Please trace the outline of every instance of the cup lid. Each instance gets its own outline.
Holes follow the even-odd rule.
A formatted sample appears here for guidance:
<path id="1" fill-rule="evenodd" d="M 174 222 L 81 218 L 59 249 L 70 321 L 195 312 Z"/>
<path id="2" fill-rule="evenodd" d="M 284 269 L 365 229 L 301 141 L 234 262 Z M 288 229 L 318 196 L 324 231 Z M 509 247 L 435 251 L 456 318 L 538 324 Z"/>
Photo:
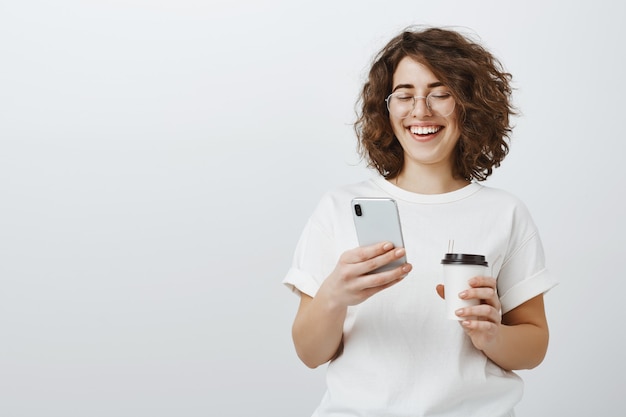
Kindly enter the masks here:
<path id="1" fill-rule="evenodd" d="M 487 262 L 484 255 L 467 254 L 453 253 L 447 253 L 441 261 L 442 264 L 456 264 L 477 265 L 488 266 Z"/>

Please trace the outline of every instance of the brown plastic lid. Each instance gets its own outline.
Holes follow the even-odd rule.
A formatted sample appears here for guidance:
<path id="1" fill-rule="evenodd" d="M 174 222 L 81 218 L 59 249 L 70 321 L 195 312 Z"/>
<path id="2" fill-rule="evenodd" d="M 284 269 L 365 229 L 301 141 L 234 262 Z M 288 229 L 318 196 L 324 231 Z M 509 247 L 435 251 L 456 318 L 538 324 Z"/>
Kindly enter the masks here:
<path id="1" fill-rule="evenodd" d="M 456 264 L 475 265 L 488 266 L 488 262 L 486 260 L 484 255 L 467 254 L 453 253 L 447 253 L 441 261 L 442 264 Z"/>

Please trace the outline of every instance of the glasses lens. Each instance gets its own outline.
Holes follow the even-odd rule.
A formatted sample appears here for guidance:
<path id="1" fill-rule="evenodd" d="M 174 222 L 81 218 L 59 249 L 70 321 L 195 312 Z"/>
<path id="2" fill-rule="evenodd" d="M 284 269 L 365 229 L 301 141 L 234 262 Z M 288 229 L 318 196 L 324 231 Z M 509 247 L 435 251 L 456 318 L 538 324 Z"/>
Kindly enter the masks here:
<path id="1" fill-rule="evenodd" d="M 428 106 L 432 111 L 438 115 L 445 117 L 449 116 L 454 111 L 455 105 L 455 101 L 450 93 L 430 93 L 427 98 Z"/>
<path id="2" fill-rule="evenodd" d="M 412 110 L 414 106 L 414 101 L 413 96 L 403 93 L 395 93 L 388 96 L 387 101 L 387 106 L 390 114 L 395 117 L 399 118 L 403 118 L 407 117 Z"/>
<path id="3" fill-rule="evenodd" d="M 455 105 L 455 101 L 450 93 L 437 93 L 433 92 L 426 97 L 417 96 L 415 97 L 405 93 L 393 93 L 386 99 L 388 111 L 393 116 L 399 118 L 405 118 L 412 112 L 415 107 L 418 100 L 425 99 L 429 111 L 435 115 L 446 117 L 450 115 L 454 111 Z"/>

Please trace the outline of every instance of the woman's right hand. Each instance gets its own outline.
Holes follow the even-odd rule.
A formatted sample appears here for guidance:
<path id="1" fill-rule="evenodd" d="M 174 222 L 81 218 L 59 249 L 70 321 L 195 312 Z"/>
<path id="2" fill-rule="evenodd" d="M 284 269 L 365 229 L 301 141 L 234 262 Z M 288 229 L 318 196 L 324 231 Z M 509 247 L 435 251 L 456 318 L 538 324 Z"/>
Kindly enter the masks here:
<path id="1" fill-rule="evenodd" d="M 324 281 L 314 298 L 302 293 L 298 312 L 292 328 L 293 339 L 298 356 L 307 366 L 314 368 L 336 357 L 341 353 L 343 345 L 343 328 L 348 306 L 359 304 L 373 295 L 401 281 L 413 267 L 407 263 L 387 271 L 367 274 L 380 267 L 403 257 L 405 253 L 405 248 L 394 248 L 392 243 L 382 242 L 376 245 L 355 248 L 342 253 L 334 270 Z"/>
<path id="2" fill-rule="evenodd" d="M 346 251 L 341 255 L 335 268 L 324 282 L 320 291 L 326 292 L 327 300 L 332 300 L 336 307 L 345 307 L 359 304 L 375 294 L 401 281 L 412 270 L 412 264 L 406 263 L 391 270 L 369 274 L 373 270 L 402 258 L 406 253 L 404 248 L 395 248 L 391 242 L 382 242 L 374 245 L 359 247 Z"/>

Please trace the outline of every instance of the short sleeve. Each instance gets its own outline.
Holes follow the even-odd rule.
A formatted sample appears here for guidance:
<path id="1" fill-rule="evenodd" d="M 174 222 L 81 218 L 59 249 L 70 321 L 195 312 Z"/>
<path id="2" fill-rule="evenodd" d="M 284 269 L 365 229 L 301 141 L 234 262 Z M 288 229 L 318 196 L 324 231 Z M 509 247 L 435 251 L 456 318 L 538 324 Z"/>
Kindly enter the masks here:
<path id="1" fill-rule="evenodd" d="M 331 273 L 335 266 L 337 261 L 337 255 L 335 250 L 333 240 L 329 231 L 325 230 L 317 219 L 320 217 L 319 209 L 308 221 L 301 235 L 296 248 L 291 266 L 282 282 L 290 289 L 297 294 L 304 293 L 312 297 L 314 297 L 325 278 Z"/>
<path id="2" fill-rule="evenodd" d="M 509 250 L 498 275 L 498 290 L 502 307 L 502 314 L 506 313 L 538 295 L 545 293 L 558 284 L 557 279 L 546 269 L 544 250 L 539 234 L 533 221 L 525 206 L 520 203 L 516 210 Z"/>

